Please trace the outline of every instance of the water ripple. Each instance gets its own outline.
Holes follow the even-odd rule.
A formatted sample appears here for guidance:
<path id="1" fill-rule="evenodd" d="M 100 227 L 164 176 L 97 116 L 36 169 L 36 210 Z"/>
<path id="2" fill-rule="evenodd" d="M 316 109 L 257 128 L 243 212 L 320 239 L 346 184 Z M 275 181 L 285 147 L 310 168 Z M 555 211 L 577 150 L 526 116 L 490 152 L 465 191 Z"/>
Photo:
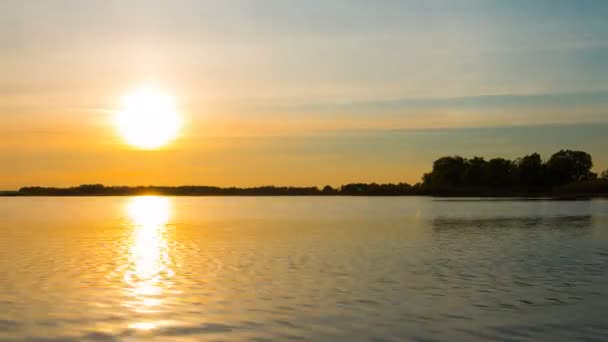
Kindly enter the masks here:
<path id="1" fill-rule="evenodd" d="M 2 200 L 0 230 L 0 340 L 62 341 L 165 340 L 349 340 L 395 341 L 494 340 L 608 340 L 608 326 L 603 318 L 608 309 L 608 235 L 605 217 L 607 202 L 529 202 L 503 201 L 485 202 L 455 201 L 439 202 L 421 198 L 396 198 L 390 200 L 358 198 L 154 198 L 140 199 L 118 198 L 18 198 Z"/>

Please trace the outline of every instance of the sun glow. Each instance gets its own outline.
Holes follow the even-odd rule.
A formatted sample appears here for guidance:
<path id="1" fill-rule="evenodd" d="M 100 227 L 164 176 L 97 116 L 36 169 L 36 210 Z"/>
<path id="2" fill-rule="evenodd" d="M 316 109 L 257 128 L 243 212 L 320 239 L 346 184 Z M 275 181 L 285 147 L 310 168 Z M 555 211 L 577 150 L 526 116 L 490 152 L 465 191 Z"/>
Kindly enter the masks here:
<path id="1" fill-rule="evenodd" d="M 127 205 L 126 210 L 133 226 L 128 253 L 128 260 L 123 277 L 129 298 L 124 304 L 139 315 L 145 315 L 157 313 L 163 303 L 163 292 L 169 288 L 174 273 L 171 267 L 171 262 L 166 234 L 166 227 L 171 215 L 171 207 L 170 202 L 167 198 L 152 196 L 134 197 Z M 131 327 L 138 330 L 149 330 L 155 328 L 157 323 L 145 320 L 135 323 Z"/>
<path id="2" fill-rule="evenodd" d="M 136 225 L 133 234 L 133 244 L 131 248 L 131 256 L 134 263 L 134 274 L 141 283 L 138 284 L 137 289 L 140 293 L 152 292 L 156 289 L 155 285 L 159 276 L 167 271 L 167 249 L 166 242 L 164 238 L 165 228 L 170 216 L 170 209 L 169 202 L 166 198 L 151 196 L 136 197 L 129 204 L 127 209 L 132 222 Z"/>
<path id="3" fill-rule="evenodd" d="M 164 225 L 168 222 L 170 214 L 170 207 L 168 199 L 163 197 L 149 196 L 143 196 L 141 197 L 134 197 L 131 202 L 129 202 L 127 209 L 129 216 L 133 223 L 139 226 L 150 227 L 156 227 Z"/>
<path id="4" fill-rule="evenodd" d="M 116 115 L 115 121 L 119 132 L 126 142 L 132 146 L 144 149 L 155 149 L 163 146 L 167 144 L 177 136 L 181 127 L 181 120 L 173 100 L 166 92 L 159 88 L 154 86 L 145 86 L 133 91 L 124 98 L 122 109 Z"/>

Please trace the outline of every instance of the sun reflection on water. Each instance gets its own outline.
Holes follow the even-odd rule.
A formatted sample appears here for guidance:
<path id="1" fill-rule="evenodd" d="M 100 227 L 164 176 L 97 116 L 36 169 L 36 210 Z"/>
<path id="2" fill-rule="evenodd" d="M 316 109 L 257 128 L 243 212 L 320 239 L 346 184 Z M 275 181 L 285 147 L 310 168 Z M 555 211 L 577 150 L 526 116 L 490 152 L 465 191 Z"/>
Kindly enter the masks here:
<path id="1" fill-rule="evenodd" d="M 169 254 L 166 237 L 166 226 L 169 221 L 171 213 L 170 201 L 166 198 L 153 196 L 135 197 L 127 203 L 127 214 L 133 226 L 128 253 L 128 260 L 129 264 L 124 274 L 124 279 L 130 299 L 124 304 L 139 314 L 152 314 L 159 311 L 161 306 L 163 293 L 170 285 L 169 279 L 174 275 L 170 267 Z M 149 330 L 155 327 L 154 322 L 139 322 L 131 326 L 135 329 Z"/>

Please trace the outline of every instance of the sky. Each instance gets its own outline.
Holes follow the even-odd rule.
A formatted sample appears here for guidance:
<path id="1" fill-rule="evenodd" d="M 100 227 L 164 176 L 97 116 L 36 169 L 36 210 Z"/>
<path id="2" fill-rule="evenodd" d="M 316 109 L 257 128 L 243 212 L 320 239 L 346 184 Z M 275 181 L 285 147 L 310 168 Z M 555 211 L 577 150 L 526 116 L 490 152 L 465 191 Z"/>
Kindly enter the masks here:
<path id="1" fill-rule="evenodd" d="M 287 185 L 338 185 L 351 182 L 416 182 L 431 168 L 432 160 L 449 155 L 516 158 L 537 151 L 546 158 L 560 149 L 580 149 L 593 154 L 596 172 L 608 168 L 608 14 L 608 1 L 516 0 L 404 1 L 310 1 L 80 0 L 33 1 L 5 0 L 0 3 L 0 189 L 15 189 L 27 185 L 64 186 L 92 183 L 115 185 L 166 185 L 199 184 L 226 186 Z M 122 99 L 133 88 L 150 81 L 163 86 L 175 99 L 184 122 L 179 138 L 159 150 L 140 150 L 128 145 L 117 133 L 113 120 Z"/>

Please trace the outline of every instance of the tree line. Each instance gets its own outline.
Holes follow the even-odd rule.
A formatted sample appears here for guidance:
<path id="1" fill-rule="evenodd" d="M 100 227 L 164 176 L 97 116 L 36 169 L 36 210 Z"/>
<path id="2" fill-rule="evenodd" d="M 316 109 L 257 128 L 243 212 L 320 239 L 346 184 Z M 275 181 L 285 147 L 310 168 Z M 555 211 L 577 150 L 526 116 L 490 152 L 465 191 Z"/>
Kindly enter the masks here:
<path id="1" fill-rule="evenodd" d="M 174 187 L 162 186 L 105 186 L 101 184 L 88 184 L 66 188 L 44 187 L 23 187 L 16 193 L 23 195 L 46 196 L 115 196 L 148 195 L 200 196 L 304 196 L 367 195 L 371 196 L 378 195 L 392 196 L 413 194 L 413 187 L 405 183 L 394 184 L 359 183 L 355 184 L 349 184 L 336 188 L 328 185 L 321 189 L 317 187 L 289 187 L 267 186 L 245 188 L 229 187 L 225 188 L 210 186 L 178 186 Z"/>
<path id="2" fill-rule="evenodd" d="M 347 184 L 336 188 L 328 185 L 321 189 L 317 187 L 288 187 L 266 186 L 248 188 L 204 186 L 179 186 L 175 187 L 159 186 L 105 186 L 101 184 L 88 184 L 66 188 L 42 187 L 24 187 L 14 193 L 0 193 L 2 195 L 63 196 L 86 196 L 93 195 L 120 196 L 154 194 L 184 196 L 383 196 L 427 195 L 444 196 L 511 196 L 548 195 L 567 196 L 608 195 L 608 169 L 599 176 L 592 171 L 593 165 L 592 156 L 583 151 L 560 150 L 545 161 L 536 153 L 512 160 L 501 158 L 485 159 L 481 157 L 465 158 L 458 156 L 441 157 L 434 162 L 431 171 L 422 177 L 422 182 L 412 185 L 405 183 L 392 184 L 358 183 Z"/>
<path id="3" fill-rule="evenodd" d="M 593 164 L 591 155 L 582 151 L 562 150 L 552 155 L 545 163 L 537 152 L 514 160 L 509 160 L 501 158 L 486 160 L 480 157 L 468 159 L 457 156 L 440 158 L 433 163 L 433 170 L 423 176 L 423 184 L 429 186 L 478 187 L 505 188 L 544 189 L 557 187 L 572 183 L 596 180 L 598 175 L 591 171 Z"/>

